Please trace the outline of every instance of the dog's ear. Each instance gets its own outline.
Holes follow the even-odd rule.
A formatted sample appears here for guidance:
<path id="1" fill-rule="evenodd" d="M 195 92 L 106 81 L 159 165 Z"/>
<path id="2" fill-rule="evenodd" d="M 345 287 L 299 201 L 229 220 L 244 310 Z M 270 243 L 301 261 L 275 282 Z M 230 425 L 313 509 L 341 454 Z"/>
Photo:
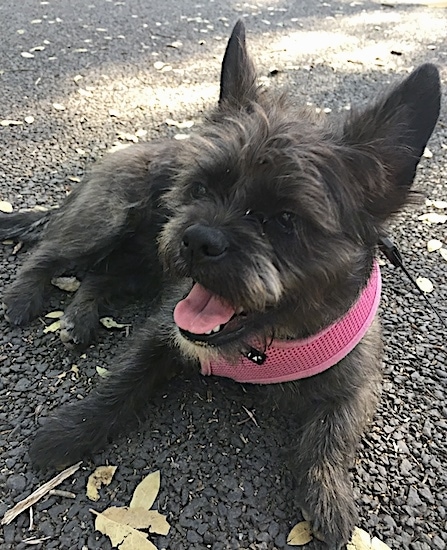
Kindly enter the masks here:
<path id="1" fill-rule="evenodd" d="M 251 102 L 256 100 L 257 93 L 256 86 L 256 73 L 253 62 L 247 52 L 245 36 L 245 27 L 243 21 L 239 19 L 234 27 L 224 55 L 221 72 L 220 90 L 219 105 L 223 107 L 227 105 L 235 107 L 247 107 Z"/>
<path id="2" fill-rule="evenodd" d="M 352 149 L 359 149 L 365 154 L 357 158 L 363 160 L 364 166 L 357 166 L 357 170 L 363 170 L 363 179 L 365 187 L 366 205 L 371 214 L 382 220 L 400 209 L 408 199 L 418 164 L 437 121 L 440 109 L 440 82 L 438 70 L 434 65 L 424 64 L 411 73 L 408 77 L 374 105 L 367 108 L 362 112 L 351 115 L 344 128 L 344 141 Z"/>

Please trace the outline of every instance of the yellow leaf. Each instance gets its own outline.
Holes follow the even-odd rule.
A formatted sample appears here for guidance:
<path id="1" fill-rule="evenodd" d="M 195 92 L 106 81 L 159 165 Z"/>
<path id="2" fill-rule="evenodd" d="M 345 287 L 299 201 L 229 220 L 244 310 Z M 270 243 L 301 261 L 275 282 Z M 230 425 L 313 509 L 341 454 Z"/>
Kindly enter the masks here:
<path id="1" fill-rule="evenodd" d="M 133 494 L 129 507 L 132 508 L 143 508 L 149 510 L 152 506 L 158 494 L 160 487 L 160 471 L 155 471 L 144 478 L 136 488 Z"/>
<path id="2" fill-rule="evenodd" d="M 354 530 L 350 543 L 349 542 L 347 546 L 347 550 L 370 550 L 371 546 L 371 538 L 369 534 L 365 531 L 361 529 L 356 527 Z"/>
<path id="3" fill-rule="evenodd" d="M 89 476 L 87 484 L 87 489 L 86 494 L 89 499 L 96 502 L 99 498 L 99 494 L 98 490 L 104 485 L 109 485 L 115 473 L 117 466 L 100 466 Z"/>
<path id="4" fill-rule="evenodd" d="M 7 201 L 0 201 L 0 211 L 6 213 L 11 213 L 13 210 L 12 204 Z"/>
<path id="5" fill-rule="evenodd" d="M 96 370 L 98 374 L 101 378 L 107 378 L 111 374 L 109 370 L 103 367 L 97 366 L 96 365 Z"/>
<path id="6" fill-rule="evenodd" d="M 447 220 L 447 215 L 443 214 L 439 214 L 434 212 L 430 212 L 419 216 L 418 220 L 428 223 L 438 224 L 442 224 L 446 222 Z"/>
<path id="7" fill-rule="evenodd" d="M 371 541 L 371 550 L 391 550 L 390 547 L 381 541 L 376 537 L 373 537 Z"/>
<path id="8" fill-rule="evenodd" d="M 311 527 L 309 521 L 303 521 L 295 525 L 290 532 L 287 539 L 287 544 L 293 546 L 302 546 L 308 544 L 313 539 Z"/>
<path id="9" fill-rule="evenodd" d="M 73 292 L 77 291 L 81 283 L 74 277 L 58 277 L 52 279 L 51 282 L 52 284 L 62 290 L 69 292 Z"/>
<path id="10" fill-rule="evenodd" d="M 168 534 L 170 526 L 166 519 L 166 517 L 155 510 L 147 510 L 143 508 L 115 507 L 110 507 L 102 512 L 107 518 L 114 521 L 136 529 L 149 529 L 150 532 L 159 534 L 164 536 Z"/>
<path id="11" fill-rule="evenodd" d="M 432 239 L 427 242 L 427 248 L 428 252 L 432 252 L 437 250 L 441 248 L 442 246 L 442 242 L 437 239 Z"/>
<path id="12" fill-rule="evenodd" d="M 42 331 L 46 334 L 47 333 L 54 332 L 58 331 L 60 328 L 60 320 L 58 320 L 45 327 L 46 328 Z"/>
<path id="13" fill-rule="evenodd" d="M 108 536 L 111 540 L 112 546 L 117 547 L 121 550 L 157 550 L 154 544 L 148 540 L 145 534 L 129 526 L 114 522 L 102 514 L 98 514 L 95 521 L 95 529 Z"/>
<path id="14" fill-rule="evenodd" d="M 45 316 L 45 318 L 56 319 L 58 319 L 62 317 L 64 313 L 63 311 L 54 311 L 47 313 Z"/>
<path id="15" fill-rule="evenodd" d="M 113 318 L 109 317 L 104 317 L 100 319 L 101 324 L 106 328 L 108 329 L 115 328 L 124 328 L 132 325 L 128 324 L 117 323 Z"/>
<path id="16" fill-rule="evenodd" d="M 432 282 L 427 278 L 424 277 L 420 277 L 416 279 L 416 282 L 418 286 L 423 292 L 428 293 L 432 292 L 434 288 Z"/>

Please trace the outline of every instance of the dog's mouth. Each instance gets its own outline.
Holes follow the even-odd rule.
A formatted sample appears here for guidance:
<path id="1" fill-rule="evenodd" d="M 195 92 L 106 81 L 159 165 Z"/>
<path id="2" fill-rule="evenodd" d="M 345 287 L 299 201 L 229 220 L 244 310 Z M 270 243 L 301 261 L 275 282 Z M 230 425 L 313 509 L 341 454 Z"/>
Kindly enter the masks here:
<path id="1" fill-rule="evenodd" d="M 241 307 L 236 310 L 222 298 L 214 294 L 196 282 L 187 296 L 177 304 L 174 310 L 174 320 L 180 331 L 182 336 L 195 343 L 205 345 L 221 345 L 231 341 L 238 337 L 244 329 L 243 321 L 246 316 Z"/>

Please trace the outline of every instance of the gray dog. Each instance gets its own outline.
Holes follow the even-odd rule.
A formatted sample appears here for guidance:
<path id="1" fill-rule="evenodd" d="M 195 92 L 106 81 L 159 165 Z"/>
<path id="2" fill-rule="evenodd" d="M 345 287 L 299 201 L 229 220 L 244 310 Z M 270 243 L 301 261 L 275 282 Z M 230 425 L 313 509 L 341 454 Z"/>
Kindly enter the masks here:
<path id="1" fill-rule="evenodd" d="M 408 201 L 417 165 L 439 115 L 440 87 L 437 68 L 423 64 L 387 94 L 361 110 L 353 111 L 336 125 L 316 119 L 311 111 L 294 107 L 286 96 L 258 88 L 254 66 L 247 53 L 243 23 L 236 23 L 223 60 L 219 104 L 199 133 L 185 141 L 142 144 L 111 154 L 93 170 L 89 180 L 78 186 L 59 209 L 45 213 L 25 212 L 0 216 L 0 239 L 14 237 L 38 244 L 4 297 L 5 316 L 14 324 L 23 324 L 40 313 L 51 277 L 70 268 L 84 272 L 81 288 L 65 312 L 61 337 L 65 343 L 83 345 L 90 341 L 97 327 L 99 311 L 124 290 L 148 296 L 151 290 L 158 297 L 154 311 L 122 357 L 119 366 L 84 399 L 55 411 L 38 433 L 29 452 L 34 463 L 43 468 L 71 463 L 102 447 L 117 434 L 127 430 L 142 416 L 149 396 L 172 377 L 189 370 L 229 377 L 241 382 L 263 384 L 266 392 L 272 392 L 278 405 L 297 418 L 300 428 L 291 440 L 290 467 L 297 481 L 296 499 L 329 549 L 341 549 L 350 538 L 357 518 L 348 469 L 365 426 L 375 410 L 381 387 L 381 332 L 376 312 L 380 295 L 380 272 L 374 257 L 386 220 Z"/>

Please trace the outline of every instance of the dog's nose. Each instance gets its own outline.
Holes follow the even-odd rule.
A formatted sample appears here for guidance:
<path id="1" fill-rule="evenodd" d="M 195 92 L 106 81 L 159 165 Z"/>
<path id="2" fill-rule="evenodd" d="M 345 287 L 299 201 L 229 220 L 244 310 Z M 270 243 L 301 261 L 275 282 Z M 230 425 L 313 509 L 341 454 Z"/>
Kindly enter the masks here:
<path id="1" fill-rule="evenodd" d="M 200 224 L 194 224 L 186 229 L 183 235 L 182 246 L 182 253 L 186 259 L 195 261 L 199 260 L 216 259 L 220 259 L 227 251 L 229 244 L 225 236 L 221 230 Z"/>

